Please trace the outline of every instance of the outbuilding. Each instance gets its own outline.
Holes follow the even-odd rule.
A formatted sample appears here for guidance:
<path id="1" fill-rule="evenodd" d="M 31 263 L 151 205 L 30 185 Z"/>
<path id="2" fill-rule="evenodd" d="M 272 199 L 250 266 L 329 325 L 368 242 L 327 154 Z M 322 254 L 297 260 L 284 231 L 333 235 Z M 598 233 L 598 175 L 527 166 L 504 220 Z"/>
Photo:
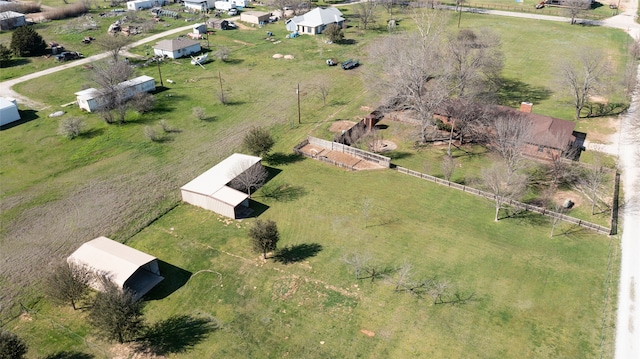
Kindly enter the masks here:
<path id="1" fill-rule="evenodd" d="M 135 1 L 131 1 L 127 2 L 127 9 L 131 11 L 136 11 L 140 10 L 149 9 L 153 7 L 156 2 L 151 0 L 133 0 Z"/>
<path id="2" fill-rule="evenodd" d="M 204 12 L 214 7 L 214 0 L 184 0 L 184 5 L 187 9 Z"/>
<path id="3" fill-rule="evenodd" d="M 248 11 L 240 14 L 240 21 L 241 21 L 258 25 L 262 23 L 264 23 L 268 22 L 271 15 L 270 13 L 258 11 Z"/>
<path id="4" fill-rule="evenodd" d="M 70 265 L 76 265 L 85 267 L 94 275 L 90 285 L 97 290 L 104 290 L 101 278 L 105 277 L 121 289 L 128 289 L 134 292 L 137 300 L 143 296 L 164 279 L 160 274 L 157 258 L 148 254 L 102 236 L 83 244 L 66 259 Z"/>
<path id="5" fill-rule="evenodd" d="M 26 25 L 26 20 L 25 15 L 14 11 L 6 11 L 4 12 L 0 12 L 0 30 L 10 30 L 22 26 Z"/>
<path id="6" fill-rule="evenodd" d="M 184 38 L 179 38 L 174 40 L 163 40 L 157 43 L 154 47 L 154 54 L 157 56 L 166 56 L 170 58 L 175 59 L 191 55 L 192 54 L 201 52 L 201 47 L 200 42 Z"/>
<path id="7" fill-rule="evenodd" d="M 181 192 L 182 200 L 193 205 L 210 210 L 233 219 L 239 218 L 249 207 L 249 195 L 227 186 L 230 182 L 243 173 L 250 170 L 255 166 L 261 166 L 260 162 L 262 158 L 243 154 L 235 153 L 230 156 L 191 181 L 181 188 Z"/>
<path id="8" fill-rule="evenodd" d="M 119 91 L 125 101 L 140 93 L 155 91 L 155 79 L 149 76 L 144 75 L 121 83 L 116 86 L 116 91 Z M 104 94 L 104 90 L 90 88 L 75 93 L 79 108 L 88 112 L 93 112 L 100 109 L 105 103 Z"/>
<path id="9" fill-rule="evenodd" d="M 11 99 L 0 97 L 0 126 L 3 126 L 21 119 L 18 109 L 17 103 L 15 99 Z"/>

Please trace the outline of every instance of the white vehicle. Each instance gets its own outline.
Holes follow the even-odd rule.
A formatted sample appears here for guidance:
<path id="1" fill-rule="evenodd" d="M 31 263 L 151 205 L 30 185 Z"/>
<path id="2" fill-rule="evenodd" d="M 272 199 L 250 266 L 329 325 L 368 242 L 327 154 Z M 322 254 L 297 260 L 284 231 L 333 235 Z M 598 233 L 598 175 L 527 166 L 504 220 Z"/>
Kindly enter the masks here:
<path id="1" fill-rule="evenodd" d="M 239 14 L 239 11 L 235 8 L 233 8 L 229 10 L 227 14 L 230 16 L 235 16 Z"/>
<path id="2" fill-rule="evenodd" d="M 215 1 L 214 5 L 216 10 L 228 11 L 228 10 L 237 8 L 236 7 L 236 5 L 230 2 L 226 1 Z"/>

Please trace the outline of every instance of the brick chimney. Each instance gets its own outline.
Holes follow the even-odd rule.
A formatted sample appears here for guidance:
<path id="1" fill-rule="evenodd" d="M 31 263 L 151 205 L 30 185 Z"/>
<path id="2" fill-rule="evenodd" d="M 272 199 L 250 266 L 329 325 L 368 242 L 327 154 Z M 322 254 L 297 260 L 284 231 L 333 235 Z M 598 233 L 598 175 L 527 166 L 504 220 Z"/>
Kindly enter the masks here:
<path id="1" fill-rule="evenodd" d="M 532 111 L 533 104 L 530 102 L 521 102 L 520 109 L 521 112 L 527 113 L 531 113 Z"/>

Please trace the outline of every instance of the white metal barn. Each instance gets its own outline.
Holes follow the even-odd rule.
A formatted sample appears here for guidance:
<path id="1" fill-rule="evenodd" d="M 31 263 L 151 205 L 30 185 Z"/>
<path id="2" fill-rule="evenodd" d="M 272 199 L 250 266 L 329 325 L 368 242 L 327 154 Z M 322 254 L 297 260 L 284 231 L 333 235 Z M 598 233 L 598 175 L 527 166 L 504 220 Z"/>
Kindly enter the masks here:
<path id="1" fill-rule="evenodd" d="M 158 42 L 154 47 L 154 54 L 157 56 L 166 56 L 170 58 L 175 59 L 197 53 L 201 51 L 201 47 L 200 42 L 188 39 L 182 38 L 174 40 L 163 40 Z"/>
<path id="2" fill-rule="evenodd" d="M 125 101 L 140 93 L 154 91 L 156 87 L 154 78 L 144 75 L 121 83 L 117 85 L 117 90 L 122 91 Z M 93 112 L 101 108 L 104 104 L 102 97 L 102 91 L 94 88 L 90 88 L 75 93 L 79 108 L 89 112 Z"/>
<path id="3" fill-rule="evenodd" d="M 9 99 L 0 97 L 0 126 L 8 124 L 21 119 L 20 115 L 18 111 L 18 107 L 15 99 Z"/>
<path id="4" fill-rule="evenodd" d="M 252 167 L 260 165 L 261 158 L 259 157 L 235 153 L 230 156 L 188 183 L 181 188 L 182 200 L 193 205 L 210 210 L 230 218 L 238 218 L 237 209 L 241 206 L 246 208 L 249 204 L 249 197 L 246 193 L 235 190 L 227 185 L 235 178 Z"/>
<path id="5" fill-rule="evenodd" d="M 214 0 L 184 0 L 184 4 L 185 8 L 192 10 L 198 11 L 202 11 L 203 12 L 214 7 Z"/>
<path id="6" fill-rule="evenodd" d="M 96 276 L 90 285 L 97 290 L 103 290 L 100 279 L 101 276 L 106 276 L 117 286 L 122 289 L 126 288 L 131 290 L 135 293 L 136 299 L 139 299 L 164 279 L 160 274 L 157 258 L 145 253 L 105 237 L 99 237 L 83 244 L 66 259 L 68 263 L 86 267 Z"/>
<path id="7" fill-rule="evenodd" d="M 24 14 L 13 11 L 6 11 L 4 12 L 0 12 L 0 30 L 10 30 L 22 26 L 26 26 L 26 18 Z"/>

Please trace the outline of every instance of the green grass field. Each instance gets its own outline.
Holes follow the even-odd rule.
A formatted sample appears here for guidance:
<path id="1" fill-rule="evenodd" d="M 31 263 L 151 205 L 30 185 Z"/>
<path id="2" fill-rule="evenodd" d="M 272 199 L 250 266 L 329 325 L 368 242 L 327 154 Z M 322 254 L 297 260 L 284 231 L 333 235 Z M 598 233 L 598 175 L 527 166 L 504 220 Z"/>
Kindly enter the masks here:
<path id="1" fill-rule="evenodd" d="M 173 334 L 177 342 L 168 351 L 169 357 L 365 357 L 504 358 L 593 357 L 600 353 L 601 324 L 610 241 L 606 237 L 564 226 L 551 239 L 548 220 L 527 214 L 493 222 L 493 203 L 389 171 L 353 173 L 291 156 L 291 148 L 308 134 L 324 136 L 331 121 L 359 119 L 375 108 L 378 100 L 375 89 L 368 88 L 359 74 L 366 70 L 369 42 L 386 31 L 382 28 L 366 32 L 350 27 L 346 36 L 353 44 L 326 44 L 319 36 L 287 39 L 281 23 L 260 29 L 220 32 L 210 38 L 213 51 L 222 45 L 232 50 L 230 62 L 211 61 L 204 70 L 190 65 L 187 59 L 165 62 L 160 66 L 166 86 L 156 93 L 157 109 L 148 115 L 130 114 L 125 125 L 107 125 L 96 116 L 66 106 L 67 116 L 84 117 L 88 127 L 82 136 L 70 141 L 56 134 L 59 120 L 46 116 L 74 99 L 73 93 L 90 83 L 89 70 L 79 67 L 18 85 L 14 89 L 50 107 L 39 111 L 21 108 L 31 121 L 1 132 L 1 252 L 12 253 L 0 279 L 6 299 L 43 274 L 39 269 L 64 257 L 83 242 L 101 234 L 147 251 L 165 262 L 166 282 L 151 296 L 146 311 L 149 322 L 185 329 Z M 212 213 L 179 203 L 177 188 L 240 147 L 245 130 L 256 125 L 271 126 L 280 160 L 268 163 L 275 175 L 270 183 L 294 185 L 293 198 L 280 202 L 256 194 L 254 206 L 261 217 L 276 220 L 282 233 L 281 247 L 304 248 L 301 261 L 285 265 L 271 260 L 264 265 L 249 249 L 245 232 L 253 220 L 226 223 Z M 506 61 L 504 75 L 514 83 L 508 93 L 501 94 L 505 104 L 534 101 L 534 112 L 570 119 L 573 110 L 555 80 L 557 69 L 552 65 L 583 45 L 605 48 L 614 68 L 624 68 L 624 33 L 613 30 L 471 15 L 463 17 L 462 27 L 490 26 L 501 34 Z M 113 347 L 92 335 L 83 318 L 85 314 L 53 306 L 39 295 L 37 286 L 30 286 L 18 297 L 32 312 L 5 325 L 28 341 L 33 359 L 68 349 L 108 358 Z M 342 258 L 357 251 L 370 252 L 381 264 L 393 267 L 410 261 L 417 277 L 438 277 L 476 299 L 464 305 L 431 305 L 429 300 L 396 293 L 384 282 L 356 282 Z M 436 162 L 441 150 L 416 152 L 411 146 L 410 131 L 391 126 L 386 135 L 400 145 L 393 162 L 422 171 L 426 161 Z M 327 57 L 359 58 L 363 66 L 348 72 L 323 64 Z M 144 126 L 158 127 L 162 119 L 176 130 L 153 143 L 144 137 Z M 463 165 L 475 173 L 485 164 L 481 149 L 473 149 Z M 611 357 L 611 318 L 606 318 L 604 357 Z M 325 81 L 331 89 L 327 106 L 323 106 L 316 87 Z M 194 106 L 204 107 L 210 117 L 203 122 L 190 115 Z M 302 123 L 297 125 L 296 87 L 300 83 Z M 376 211 L 365 222 L 363 200 L 370 199 Z M 157 77 L 157 67 L 139 68 L 139 73 Z M 220 76 L 228 105 L 219 104 Z M 265 42 L 266 31 L 272 31 L 280 43 Z M 401 14 L 400 27 L 411 29 L 407 14 Z M 272 59 L 274 53 L 294 55 L 294 60 Z M 144 56 L 150 48 L 142 47 L 131 51 Z M 610 101 L 625 101 L 621 93 L 615 93 Z M 360 329 L 376 332 L 374 337 L 365 336 Z M 217 330 L 209 324 L 216 317 Z M 436 173 L 439 163 L 430 166 Z"/>
<path id="2" fill-rule="evenodd" d="M 256 192 L 254 208 L 265 209 L 260 217 L 276 220 L 282 233 L 281 247 L 300 248 L 299 261 L 289 264 L 275 262 L 261 263 L 259 255 L 251 252 L 246 233 L 253 220 L 225 221 L 216 214 L 182 204 L 131 239 L 127 244 L 152 254 L 171 265 L 163 266 L 168 283 L 150 294 L 145 316 L 152 323 L 184 315 L 199 319 L 215 317 L 221 328 L 209 331 L 184 351 L 175 347 L 175 358 L 200 356 L 267 357 L 424 357 L 443 358 L 476 356 L 483 357 L 521 358 L 524 352 L 531 358 L 596 356 L 598 349 L 609 239 L 564 226 L 565 233 L 550 238 L 548 221 L 533 215 L 493 222 L 491 203 L 389 171 L 351 173 L 309 160 L 279 166 L 272 181 L 297 187 L 297 195 L 287 202 L 272 201 Z M 462 305 L 432 305 L 430 298 L 420 299 L 401 293 L 393 293 L 392 286 L 383 282 L 355 281 L 349 267 L 342 262 L 343 256 L 358 252 L 368 252 L 383 265 L 396 266 L 406 261 L 413 263 L 416 276 L 440 278 L 466 293 L 475 293 L 474 300 Z M 99 354 L 110 346 L 89 335 L 87 345 L 80 340 L 88 329 L 81 324 L 82 312 L 59 311 L 38 303 L 33 321 L 15 321 L 12 328 L 23 334 L 39 326 L 70 322 L 67 333 L 56 333 L 56 339 L 29 337 L 39 356 L 69 349 Z M 375 209 L 366 222 L 361 210 L 363 199 L 371 200 Z M 361 329 L 375 332 L 375 338 L 362 335 Z M 191 274 L 191 280 L 174 289 Z"/>

